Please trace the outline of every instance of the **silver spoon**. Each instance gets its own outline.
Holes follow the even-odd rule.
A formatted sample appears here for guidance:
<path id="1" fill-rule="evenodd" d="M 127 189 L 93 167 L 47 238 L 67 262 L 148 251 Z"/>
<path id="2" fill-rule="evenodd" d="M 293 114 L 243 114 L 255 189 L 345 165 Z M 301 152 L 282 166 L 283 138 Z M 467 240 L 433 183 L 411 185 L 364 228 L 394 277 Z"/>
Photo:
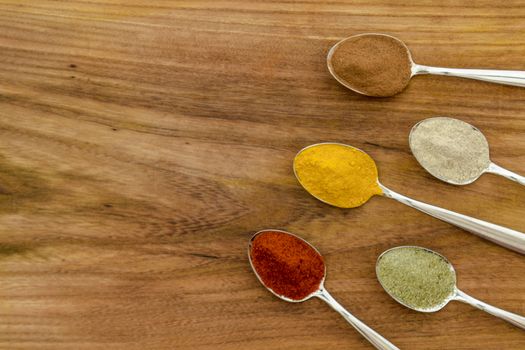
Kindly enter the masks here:
<path id="1" fill-rule="evenodd" d="M 409 49 L 401 40 L 389 35 L 377 33 L 365 33 L 346 38 L 335 44 L 330 50 L 327 57 L 328 68 L 333 77 L 337 80 L 344 86 L 360 94 L 371 96 L 391 96 L 403 90 L 406 86 L 411 78 L 417 75 L 431 74 L 436 75 L 441 75 L 465 78 L 479 80 L 488 82 L 514 86 L 525 87 L 525 71 L 513 70 L 475 69 L 448 68 L 428 66 L 417 64 L 413 61 Z M 332 62 L 332 58 L 336 50 L 340 48 L 342 43 L 353 38 L 364 36 L 375 37 L 385 37 L 390 38 L 407 52 L 406 60 L 400 68 L 404 69 L 408 64 L 409 68 L 407 71 L 409 76 L 402 80 L 405 85 L 384 94 L 370 94 L 353 86 L 352 82 L 347 81 L 335 72 Z M 384 66 L 390 65 L 389 57 L 384 57 Z M 374 55 L 373 50 L 369 54 Z M 374 72 L 369 73 L 374 75 Z"/>
<path id="2" fill-rule="evenodd" d="M 423 120 L 414 125 L 409 136 L 409 143 L 413 154 L 422 167 L 435 177 L 445 182 L 456 185 L 464 185 L 472 183 L 484 173 L 491 173 L 499 175 L 525 186 L 525 177 L 505 169 L 491 161 L 489 157 L 489 146 L 487 140 L 480 130 L 470 124 L 460 120 L 446 117 L 435 117 Z M 454 147 L 450 147 L 452 143 Z"/>
<path id="3" fill-rule="evenodd" d="M 455 271 L 453 265 L 443 256 L 429 249 L 415 246 L 401 246 L 399 247 L 392 248 L 382 253 L 378 258 L 376 264 L 376 274 L 381 285 L 390 296 L 399 303 L 413 310 L 427 313 L 439 311 L 452 300 L 460 301 L 475 307 L 492 315 L 500 318 L 522 329 L 525 329 L 525 317 L 501 309 L 488 304 L 472 297 L 457 288 Z M 427 308 L 419 308 L 409 305 L 385 285 L 379 276 L 378 266 L 382 258 L 393 252 L 402 249 L 415 249 L 423 251 L 430 254 L 434 254 L 442 259 L 449 266 L 453 280 L 453 286 L 450 290 L 450 293 L 441 300 L 431 307 Z M 442 280 L 431 281 L 437 283 L 443 283 L 445 282 Z M 418 293 L 418 290 L 414 290 L 413 293 Z M 413 266 L 412 268 L 417 268 L 417 266 Z"/>
<path id="4" fill-rule="evenodd" d="M 391 190 L 380 183 L 378 178 L 375 163 L 371 157 L 363 151 L 357 148 L 348 145 L 337 143 L 321 143 L 308 146 L 297 153 L 294 160 L 294 173 L 300 184 L 313 196 L 319 200 L 331 205 L 347 208 L 358 206 L 364 204 L 368 199 L 374 195 L 381 195 L 395 200 L 406 205 L 421 211 L 429 215 L 473 233 L 481 237 L 518 252 L 525 255 L 525 234 L 521 232 L 461 214 L 445 209 L 412 199 Z M 357 150 L 363 154 L 360 156 L 369 158 L 368 162 L 372 164 L 373 170 L 374 178 L 366 179 L 372 184 L 378 186 L 378 190 L 369 193 L 369 197 L 358 205 L 352 206 L 341 206 L 324 196 L 326 192 L 336 191 L 340 192 L 344 189 L 330 188 L 330 191 L 315 192 L 309 185 L 308 173 L 302 173 L 297 168 L 297 163 L 302 161 L 304 154 L 310 150 L 319 150 L 323 151 L 320 156 L 324 158 L 331 156 L 330 150 L 324 151 L 323 148 L 328 148 L 334 145 L 351 150 Z M 344 176 L 345 174 L 329 174 L 333 177 Z M 362 170 L 356 167 L 351 170 L 357 173 Z M 348 162 L 344 159 L 340 159 L 339 162 Z M 371 176 L 370 172 L 365 176 Z M 351 196 L 352 192 L 347 194 Z"/>
<path id="5" fill-rule="evenodd" d="M 326 265 L 325 267 L 325 271 L 321 281 L 319 281 L 319 288 L 311 294 L 300 300 L 291 299 L 283 295 L 278 294 L 272 289 L 266 285 L 254 266 L 251 253 L 252 243 L 257 236 L 266 232 L 280 232 L 291 236 L 306 243 L 316 254 L 321 255 L 316 248 L 302 238 L 285 231 L 269 229 L 257 232 L 251 239 L 249 243 L 248 253 L 250 264 L 255 274 L 260 282 L 264 286 L 273 294 L 284 301 L 296 303 L 299 302 L 303 302 L 312 298 L 317 297 L 325 302 L 336 311 L 377 349 L 384 350 L 399 350 L 399 349 L 378 333 L 350 313 L 332 297 L 324 287 L 324 282 L 326 274 Z"/>

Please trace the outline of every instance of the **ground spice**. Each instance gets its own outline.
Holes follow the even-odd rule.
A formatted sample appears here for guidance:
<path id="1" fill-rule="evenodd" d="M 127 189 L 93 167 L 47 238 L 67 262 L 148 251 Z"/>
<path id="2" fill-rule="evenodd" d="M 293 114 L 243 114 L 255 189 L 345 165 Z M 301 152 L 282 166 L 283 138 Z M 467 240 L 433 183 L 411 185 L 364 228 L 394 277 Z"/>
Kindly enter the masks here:
<path id="1" fill-rule="evenodd" d="M 411 69 L 412 63 L 409 51 L 405 45 L 397 39 L 387 35 L 375 34 L 364 34 L 348 38 L 338 43 L 329 59 L 329 68 L 342 84 L 365 95 L 378 97 L 391 96 L 401 92 L 407 85 L 411 77 Z"/>
<path id="2" fill-rule="evenodd" d="M 325 271 L 325 265 L 322 257 L 317 251 L 304 241 L 293 235 L 284 232 L 276 231 L 265 231 L 258 234 L 251 243 L 250 253 L 250 257 L 252 265 L 264 285 L 272 290 L 277 294 L 295 300 L 300 300 L 317 291 L 324 277 Z"/>
<path id="3" fill-rule="evenodd" d="M 364 204 L 371 196 L 382 193 L 377 182 L 378 175 L 376 166 L 372 158 L 360 150 L 350 146 L 331 143 L 326 143 L 309 147 L 303 150 L 294 159 L 294 171 L 300 183 L 310 194 L 327 203 L 341 208 L 352 208 Z"/>
<path id="4" fill-rule="evenodd" d="M 414 126 L 411 131 L 409 141 L 412 152 L 420 164 L 432 175 L 444 181 L 456 184 L 465 184 L 476 180 L 490 164 L 488 142 L 482 133 L 471 125 L 460 120 L 446 117 L 436 117 L 424 120 Z"/>
<path id="5" fill-rule="evenodd" d="M 456 280 L 455 274 L 446 260 L 437 254 L 419 247 L 400 247 L 393 249 L 382 255 L 378 262 L 376 270 L 377 276 L 384 289 L 397 300 L 410 307 L 420 310 L 427 310 L 441 307 L 454 292 Z"/>

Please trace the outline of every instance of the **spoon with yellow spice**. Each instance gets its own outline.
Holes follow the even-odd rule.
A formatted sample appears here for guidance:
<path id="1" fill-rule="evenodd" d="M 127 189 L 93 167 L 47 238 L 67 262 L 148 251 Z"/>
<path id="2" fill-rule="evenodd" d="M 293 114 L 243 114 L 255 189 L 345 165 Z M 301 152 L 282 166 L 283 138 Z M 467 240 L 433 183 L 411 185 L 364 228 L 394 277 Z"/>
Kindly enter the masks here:
<path id="1" fill-rule="evenodd" d="M 361 150 L 351 146 L 337 143 L 321 143 L 309 146 L 299 151 L 294 160 L 294 172 L 301 185 L 314 197 L 330 205 L 343 208 L 352 208 L 360 206 L 365 203 L 374 195 L 379 195 L 396 200 L 402 203 L 489 240 L 525 255 L 525 234 L 517 231 L 428 204 L 407 197 L 391 190 L 380 183 L 378 179 L 378 172 L 374 160 L 367 154 Z"/>

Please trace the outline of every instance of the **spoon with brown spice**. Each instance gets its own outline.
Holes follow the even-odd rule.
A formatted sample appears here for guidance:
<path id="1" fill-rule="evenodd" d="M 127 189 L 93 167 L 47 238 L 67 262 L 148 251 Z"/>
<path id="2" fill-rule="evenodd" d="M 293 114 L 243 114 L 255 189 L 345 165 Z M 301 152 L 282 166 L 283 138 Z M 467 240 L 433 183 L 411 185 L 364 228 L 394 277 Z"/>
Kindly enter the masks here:
<path id="1" fill-rule="evenodd" d="M 416 64 L 412 59 L 409 49 L 403 42 L 393 36 L 375 33 L 366 33 L 349 37 L 338 42 L 330 50 L 327 57 L 328 68 L 333 77 L 344 86 L 358 93 L 369 96 L 378 97 L 392 96 L 402 91 L 406 87 L 413 76 L 427 74 L 442 75 L 472 79 L 514 86 L 525 87 L 525 71 L 481 69 L 469 69 L 434 67 Z"/>
<path id="2" fill-rule="evenodd" d="M 401 304 L 416 311 L 425 312 L 435 312 L 440 310 L 453 300 L 461 301 L 502 319 L 520 328 L 525 329 L 525 317 L 495 307 L 472 297 L 457 288 L 456 283 L 456 275 L 453 265 L 443 256 L 429 249 L 415 246 L 401 246 L 387 250 L 380 255 L 376 264 L 376 275 L 381 285 L 392 298 Z"/>
<path id="3" fill-rule="evenodd" d="M 285 231 L 269 229 L 257 232 L 250 240 L 248 253 L 250 264 L 257 278 L 272 294 L 285 301 L 296 303 L 305 301 L 315 297 L 321 299 L 336 311 L 377 349 L 382 350 L 399 350 L 398 348 L 349 312 L 332 297 L 324 287 L 326 268 L 323 257 L 312 245 L 297 236 Z"/>

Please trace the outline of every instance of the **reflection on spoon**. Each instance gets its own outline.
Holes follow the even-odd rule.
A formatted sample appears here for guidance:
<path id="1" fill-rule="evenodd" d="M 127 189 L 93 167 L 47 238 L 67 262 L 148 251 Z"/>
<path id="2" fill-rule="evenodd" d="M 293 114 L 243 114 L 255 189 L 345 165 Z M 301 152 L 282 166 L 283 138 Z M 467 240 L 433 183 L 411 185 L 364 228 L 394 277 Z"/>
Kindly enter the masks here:
<path id="1" fill-rule="evenodd" d="M 320 253 L 306 241 L 288 232 L 273 229 L 259 231 L 250 240 L 248 253 L 250 264 L 259 281 L 271 292 L 280 299 L 290 302 L 302 302 L 315 297 L 324 301 L 340 314 L 377 349 L 384 350 L 399 350 L 399 349 L 342 307 L 328 292 L 324 286 L 326 271 L 324 261 Z"/>
<path id="2" fill-rule="evenodd" d="M 344 86 L 362 95 L 381 97 L 392 96 L 402 91 L 408 84 L 410 78 L 416 75 L 429 74 L 459 77 L 485 81 L 495 83 L 525 87 L 525 71 L 481 69 L 467 69 L 435 67 L 420 65 L 413 62 L 409 50 L 403 42 L 396 38 L 389 35 L 374 33 L 366 33 L 349 37 L 338 42 L 330 50 L 327 57 L 328 69 L 334 78 Z"/>
<path id="3" fill-rule="evenodd" d="M 409 142 L 412 152 L 422 167 L 435 177 L 445 182 L 456 185 L 464 185 L 472 183 L 484 173 L 492 173 L 500 175 L 525 186 L 525 177 L 518 175 L 495 164 L 489 159 L 489 146 L 487 140 L 480 130 L 470 124 L 457 119 L 445 117 L 435 117 L 423 120 L 414 125 L 410 133 Z"/>
<path id="4" fill-rule="evenodd" d="M 479 236 L 525 255 L 525 234 L 517 231 L 424 203 L 399 194 L 387 188 L 379 182 L 375 162 L 368 154 L 352 146 L 336 143 L 322 143 L 309 146 L 299 151 L 294 160 L 294 172 L 300 184 L 314 197 L 328 204 L 343 208 L 351 208 L 359 206 L 365 203 L 374 195 L 381 195 L 398 201 L 432 216 L 462 228 Z"/>
<path id="5" fill-rule="evenodd" d="M 422 312 L 435 312 L 440 310 L 452 300 L 464 302 L 502 319 L 525 330 L 525 317 L 494 307 L 470 296 L 458 289 L 456 285 L 456 275 L 452 264 L 443 256 L 429 249 L 412 246 L 403 246 L 390 249 L 382 253 L 379 257 L 376 264 L 376 272 L 378 280 L 387 293 L 399 303 L 411 309 Z"/>

